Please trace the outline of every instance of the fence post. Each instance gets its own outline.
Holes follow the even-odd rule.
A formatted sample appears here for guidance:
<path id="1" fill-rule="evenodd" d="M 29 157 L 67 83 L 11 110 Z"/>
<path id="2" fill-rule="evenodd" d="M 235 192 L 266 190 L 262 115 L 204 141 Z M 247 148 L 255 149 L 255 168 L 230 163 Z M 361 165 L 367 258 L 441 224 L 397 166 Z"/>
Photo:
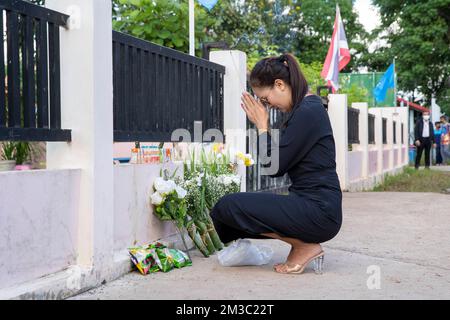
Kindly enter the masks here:
<path id="1" fill-rule="evenodd" d="M 246 124 L 246 115 L 241 106 L 241 99 L 242 93 L 247 89 L 247 57 L 244 52 L 235 50 L 228 51 L 214 51 L 210 53 L 210 61 L 223 65 L 226 69 L 224 77 L 224 132 L 227 146 L 246 153 Z M 241 187 L 241 191 L 246 192 L 246 166 L 239 166 L 239 173 L 242 177 Z"/>
<path id="2" fill-rule="evenodd" d="M 359 149 L 362 153 L 362 178 L 365 179 L 368 177 L 368 160 L 369 162 L 368 155 L 369 144 L 368 127 L 368 103 L 353 103 L 351 107 L 359 109 L 360 113 L 359 114 L 359 139 L 360 143 L 359 145 Z"/>
<path id="3" fill-rule="evenodd" d="M 394 155 L 394 165 L 394 169 L 400 167 L 402 154 L 401 156 L 401 120 L 400 116 L 398 112 L 397 112 L 393 114 L 393 120 L 396 124 L 395 130 L 396 130 L 395 134 L 396 138 L 396 140 L 394 144 L 394 153 L 396 153 L 396 158 Z"/>
<path id="4" fill-rule="evenodd" d="M 406 107 L 399 109 L 404 126 L 404 130 L 403 135 L 404 135 L 405 155 L 405 159 L 402 165 L 406 165 L 405 166 L 409 164 L 409 130 L 410 132 L 409 123 L 409 109 Z"/>
<path id="5" fill-rule="evenodd" d="M 383 174 L 383 142 L 382 117 L 382 113 L 380 108 L 370 108 L 369 113 L 373 114 L 375 117 L 375 122 L 374 126 L 375 134 L 375 144 L 377 152 L 377 176 L 376 180 L 378 183 L 379 176 Z"/>
<path id="6" fill-rule="evenodd" d="M 77 264 L 96 276 L 95 282 L 101 281 L 108 270 L 112 267 L 113 259 L 113 159 L 113 92 L 112 69 L 112 31 L 111 0 L 46 0 L 47 7 L 70 15 L 68 30 L 61 30 L 61 81 L 62 125 L 72 129 L 72 143 L 47 143 L 47 169 L 82 168 L 79 199 L 80 207 L 78 225 Z"/>
<path id="7" fill-rule="evenodd" d="M 394 167 L 394 154 L 393 133 L 393 115 L 392 108 L 382 108 L 382 112 L 383 116 L 387 119 L 386 132 L 387 138 L 387 142 L 386 149 L 388 150 L 388 154 L 389 158 L 387 171 L 390 172 Z"/>
<path id="8" fill-rule="evenodd" d="M 338 174 L 342 190 L 348 190 L 349 183 L 348 160 L 348 116 L 347 95 L 343 94 L 331 94 L 329 99 L 328 112 L 333 131 L 334 141 L 335 139 L 337 175 Z"/>

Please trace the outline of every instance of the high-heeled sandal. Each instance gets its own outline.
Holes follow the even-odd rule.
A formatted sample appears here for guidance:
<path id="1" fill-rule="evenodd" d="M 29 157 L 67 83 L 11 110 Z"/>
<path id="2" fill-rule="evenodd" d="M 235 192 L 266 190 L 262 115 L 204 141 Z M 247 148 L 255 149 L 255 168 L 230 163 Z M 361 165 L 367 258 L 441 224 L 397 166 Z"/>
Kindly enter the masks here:
<path id="1" fill-rule="evenodd" d="M 285 271 L 276 271 L 275 267 L 281 265 L 279 264 L 274 266 L 275 271 L 275 272 L 285 274 L 301 274 L 309 263 L 312 261 L 314 262 L 314 270 L 316 274 L 321 274 L 323 273 L 324 253 L 323 251 L 309 259 L 308 261 L 303 264 L 301 264 L 289 265 L 288 263 L 284 264 L 286 267 Z"/>

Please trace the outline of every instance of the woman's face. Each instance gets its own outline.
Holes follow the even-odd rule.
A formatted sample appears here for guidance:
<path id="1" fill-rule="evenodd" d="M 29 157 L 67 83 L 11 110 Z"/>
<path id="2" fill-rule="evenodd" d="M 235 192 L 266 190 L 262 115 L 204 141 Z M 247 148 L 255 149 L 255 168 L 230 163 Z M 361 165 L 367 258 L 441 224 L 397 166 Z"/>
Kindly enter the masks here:
<path id="1" fill-rule="evenodd" d="M 290 86 L 286 84 L 283 80 L 277 79 L 275 82 L 273 87 L 251 87 L 254 93 L 260 100 L 263 104 L 267 106 L 281 111 L 282 112 L 288 112 L 292 110 L 292 101 L 291 90 Z"/>

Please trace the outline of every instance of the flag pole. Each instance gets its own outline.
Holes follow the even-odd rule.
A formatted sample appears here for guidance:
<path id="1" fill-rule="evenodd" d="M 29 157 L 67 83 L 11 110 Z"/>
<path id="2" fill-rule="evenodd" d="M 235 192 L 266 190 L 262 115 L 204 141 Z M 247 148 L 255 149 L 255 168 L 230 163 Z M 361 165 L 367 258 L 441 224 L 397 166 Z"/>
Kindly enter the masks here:
<path id="1" fill-rule="evenodd" d="M 194 10 L 195 6 L 194 4 L 194 0 L 189 0 L 189 53 L 191 56 L 195 56 L 195 19 Z"/>
<path id="2" fill-rule="evenodd" d="M 395 109 L 394 114 L 397 115 L 398 115 L 397 108 L 397 83 L 396 66 L 396 61 L 395 56 L 393 60 L 394 70 L 394 103 Z"/>

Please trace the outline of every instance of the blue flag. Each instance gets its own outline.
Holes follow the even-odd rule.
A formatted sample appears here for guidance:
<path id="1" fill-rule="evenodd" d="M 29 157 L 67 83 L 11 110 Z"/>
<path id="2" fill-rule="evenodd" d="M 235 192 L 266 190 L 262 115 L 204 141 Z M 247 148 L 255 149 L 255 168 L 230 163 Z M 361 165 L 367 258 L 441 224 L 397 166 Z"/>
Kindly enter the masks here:
<path id="1" fill-rule="evenodd" d="M 209 10 L 210 10 L 215 6 L 218 1 L 219 0 L 198 0 L 198 2 Z"/>
<path id="2" fill-rule="evenodd" d="M 374 96 L 377 102 L 381 102 L 384 101 L 387 93 L 387 90 L 395 87 L 395 80 L 394 75 L 395 73 L 394 64 L 391 64 L 373 91 Z"/>

